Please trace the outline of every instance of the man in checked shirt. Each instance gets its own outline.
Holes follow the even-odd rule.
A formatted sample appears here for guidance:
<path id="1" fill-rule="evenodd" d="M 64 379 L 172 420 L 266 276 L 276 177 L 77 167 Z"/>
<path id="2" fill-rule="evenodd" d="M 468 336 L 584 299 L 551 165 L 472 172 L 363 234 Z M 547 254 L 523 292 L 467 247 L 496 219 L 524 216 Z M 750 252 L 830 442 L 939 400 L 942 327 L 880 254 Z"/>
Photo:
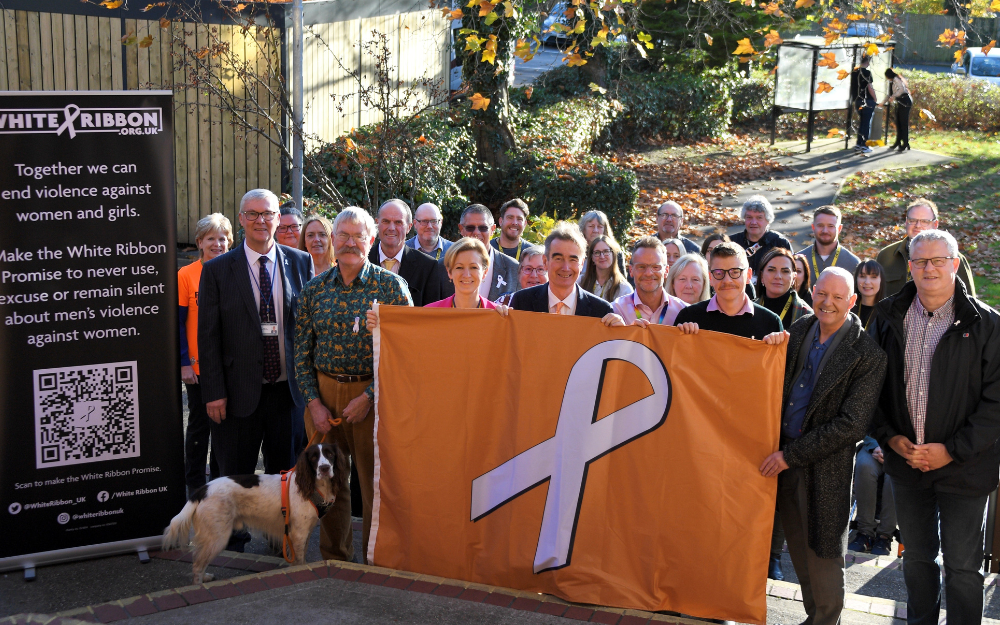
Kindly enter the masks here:
<path id="1" fill-rule="evenodd" d="M 337 265 L 321 276 L 308 282 L 299 295 L 295 339 L 295 370 L 299 386 L 307 405 L 304 417 L 307 437 L 318 431 L 324 433 L 322 441 L 333 442 L 352 458 L 358 473 L 363 504 L 363 562 L 367 554 L 373 501 L 374 438 L 373 337 L 365 326 L 365 317 L 374 300 L 384 304 L 413 306 L 406 282 L 394 273 L 369 262 L 368 257 L 376 232 L 374 219 L 363 209 L 349 206 L 338 214 L 333 225 L 333 243 Z M 340 493 L 332 507 L 321 520 L 320 550 L 324 559 L 351 561 L 354 555 L 350 500 L 347 475 L 342 475 Z M 333 417 L 344 418 L 340 426 L 332 428 L 327 420 Z"/>
<path id="2" fill-rule="evenodd" d="M 913 279 L 897 294 L 878 303 L 876 323 L 868 330 L 889 356 L 884 386 L 873 420 L 873 435 L 885 451 L 884 470 L 892 477 L 898 524 L 902 536 L 908 624 L 937 624 L 941 603 L 941 572 L 935 560 L 941 548 L 946 573 L 944 587 L 949 625 L 962 625 L 982 622 L 984 597 L 983 576 L 985 513 L 989 494 L 997 487 L 1000 462 L 1000 317 L 996 311 L 968 294 L 963 282 L 955 280 L 961 261 L 954 236 L 939 230 L 925 230 L 911 240 L 909 250 L 909 266 Z"/>

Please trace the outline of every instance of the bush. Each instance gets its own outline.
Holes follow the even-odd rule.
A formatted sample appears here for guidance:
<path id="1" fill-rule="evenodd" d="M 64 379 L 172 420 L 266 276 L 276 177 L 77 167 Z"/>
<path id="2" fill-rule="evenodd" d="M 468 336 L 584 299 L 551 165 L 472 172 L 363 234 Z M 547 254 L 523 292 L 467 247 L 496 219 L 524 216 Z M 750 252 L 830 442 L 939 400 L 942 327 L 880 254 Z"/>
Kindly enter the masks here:
<path id="1" fill-rule="evenodd" d="M 774 98 L 774 80 L 769 76 L 762 77 L 752 76 L 748 78 L 738 78 L 732 89 L 733 110 L 732 121 L 739 124 L 749 123 L 757 124 L 770 119 Z"/>
<path id="2" fill-rule="evenodd" d="M 905 73 L 914 99 L 914 109 L 911 114 L 911 124 L 915 127 L 926 127 L 954 129 L 974 129 L 990 132 L 1000 131 L 1000 87 L 984 81 L 953 76 L 948 74 L 932 74 L 924 72 L 914 71 Z M 921 119 L 920 109 L 928 109 L 936 119 Z"/>

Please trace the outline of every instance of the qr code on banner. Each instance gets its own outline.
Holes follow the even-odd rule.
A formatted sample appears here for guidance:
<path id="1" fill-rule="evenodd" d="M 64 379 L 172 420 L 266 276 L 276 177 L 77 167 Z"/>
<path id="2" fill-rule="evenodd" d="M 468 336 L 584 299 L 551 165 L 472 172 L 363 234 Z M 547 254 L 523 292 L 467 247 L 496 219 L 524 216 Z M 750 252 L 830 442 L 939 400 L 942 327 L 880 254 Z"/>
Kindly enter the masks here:
<path id="1" fill-rule="evenodd" d="M 137 361 L 34 370 L 35 427 L 36 433 L 36 468 L 64 466 L 139 456 Z"/>

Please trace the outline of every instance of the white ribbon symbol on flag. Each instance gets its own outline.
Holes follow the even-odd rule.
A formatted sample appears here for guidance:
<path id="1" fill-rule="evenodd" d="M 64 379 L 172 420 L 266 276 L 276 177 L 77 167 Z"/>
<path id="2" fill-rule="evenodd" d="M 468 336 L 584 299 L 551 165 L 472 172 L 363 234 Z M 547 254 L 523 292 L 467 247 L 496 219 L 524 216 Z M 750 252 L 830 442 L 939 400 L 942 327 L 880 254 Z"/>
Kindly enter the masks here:
<path id="1" fill-rule="evenodd" d="M 615 340 L 599 344 L 589 350 L 574 364 L 567 382 L 554 437 L 546 440 L 474 480 L 472 486 L 471 519 L 477 521 L 515 498 L 548 480 L 549 485 L 533 567 L 535 573 L 563 567 L 569 564 L 589 463 L 657 428 L 664 422 L 670 405 L 670 383 L 664 365 L 651 349 L 634 341 Z M 653 390 L 652 394 L 597 421 L 606 365 L 609 360 L 622 360 L 637 366 L 645 375 Z"/>
<path id="2" fill-rule="evenodd" d="M 80 108 L 73 104 L 69 104 L 64 109 L 65 120 L 59 127 L 56 132 L 57 135 L 61 135 L 65 129 L 68 133 L 70 139 L 75 138 L 75 128 L 74 123 L 80 112 Z"/>

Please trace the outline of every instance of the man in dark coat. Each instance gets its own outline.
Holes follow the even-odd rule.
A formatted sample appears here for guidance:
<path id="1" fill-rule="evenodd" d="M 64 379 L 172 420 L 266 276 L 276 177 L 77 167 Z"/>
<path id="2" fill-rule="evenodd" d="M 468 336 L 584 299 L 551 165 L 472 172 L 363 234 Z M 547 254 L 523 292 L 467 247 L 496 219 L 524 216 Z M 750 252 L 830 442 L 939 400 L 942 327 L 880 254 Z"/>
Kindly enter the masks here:
<path id="1" fill-rule="evenodd" d="M 989 494 L 997 487 L 1000 453 L 1000 314 L 969 294 L 956 275 L 961 267 L 957 243 L 949 233 L 928 229 L 913 237 L 909 250 L 909 265 L 913 280 L 877 305 L 875 323 L 868 330 L 888 354 L 890 366 L 873 422 L 873 435 L 885 453 L 884 468 L 892 478 L 901 542 L 905 543 L 904 560 L 908 623 L 937 624 L 941 603 L 941 571 L 936 561 L 940 549 L 943 555 L 948 624 L 981 623 L 984 599 L 983 577 L 985 514 Z"/>
<path id="2" fill-rule="evenodd" d="M 845 269 L 833 267 L 824 270 L 813 289 L 815 314 L 801 318 L 790 327 L 785 372 L 780 450 L 766 458 L 760 469 L 765 478 L 779 475 L 778 506 L 790 553 L 802 590 L 804 607 L 811 625 L 837 625 L 845 602 L 844 564 L 851 509 L 851 490 L 856 443 L 864 437 L 881 390 L 887 355 L 865 331 L 858 317 L 850 312 L 858 296 L 853 292 L 853 277 Z"/>
<path id="3" fill-rule="evenodd" d="M 789 240 L 777 232 L 770 230 L 770 225 L 775 219 L 774 209 L 768 200 L 762 195 L 751 195 L 741 208 L 741 218 L 744 222 L 745 230 L 731 236 L 731 240 L 745 249 L 752 275 L 753 284 L 760 285 L 758 277 L 761 260 L 772 248 L 781 247 L 792 251 Z"/>

